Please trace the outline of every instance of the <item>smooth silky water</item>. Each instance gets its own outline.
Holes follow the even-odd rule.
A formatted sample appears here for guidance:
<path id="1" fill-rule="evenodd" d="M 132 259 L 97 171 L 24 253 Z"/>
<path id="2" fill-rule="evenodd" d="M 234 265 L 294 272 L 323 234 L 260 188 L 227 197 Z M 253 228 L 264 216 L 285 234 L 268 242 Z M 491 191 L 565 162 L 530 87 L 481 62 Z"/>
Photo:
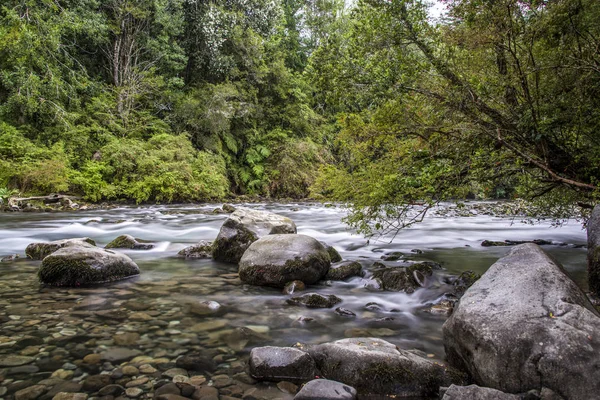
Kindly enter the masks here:
<path id="1" fill-rule="evenodd" d="M 71 350 L 65 361 L 74 361 L 77 357 L 71 349 L 71 336 L 78 344 L 91 338 L 94 351 L 115 347 L 114 334 L 132 331 L 140 337 L 122 346 L 138 349 L 152 357 L 175 357 L 186 352 L 186 347 L 220 349 L 224 369 L 236 361 L 244 362 L 251 347 L 266 345 L 288 346 L 299 342 L 315 344 L 349 337 L 368 336 L 380 337 L 404 349 L 418 349 L 434 359 L 443 360 L 444 353 L 441 329 L 446 317 L 425 312 L 428 306 L 451 288 L 445 281 L 467 269 L 482 273 L 500 257 L 509 252 L 510 247 L 481 247 L 482 240 L 520 240 L 545 239 L 570 244 L 542 246 L 564 265 L 571 277 L 581 286 L 585 285 L 585 249 L 576 247 L 585 244 L 586 236 L 580 223 L 571 221 L 558 228 L 551 227 L 549 223 L 531 225 L 515 223 L 510 219 L 479 215 L 468 217 L 427 217 L 423 223 L 399 232 L 391 244 L 386 237 L 367 239 L 353 232 L 340 219 L 346 214 L 343 208 L 309 204 L 248 204 L 250 208 L 267 210 L 292 218 L 297 225 L 298 231 L 334 246 L 346 260 L 358 260 L 366 271 L 386 253 L 400 251 L 413 260 L 433 260 L 445 268 L 435 272 L 427 287 L 410 294 L 366 290 L 364 278 L 354 278 L 346 282 L 327 282 L 307 288 L 307 292 L 334 294 L 344 300 L 339 306 L 355 312 L 357 317 L 341 317 L 331 309 L 310 309 L 286 304 L 286 296 L 279 289 L 248 286 L 237 278 L 237 266 L 205 260 L 188 260 L 176 257 L 178 251 L 201 240 L 214 240 L 227 215 L 210 213 L 217 205 L 197 205 L 130 207 L 105 210 L 52 213 L 0 213 L 0 256 L 18 253 L 23 257 L 28 243 L 78 237 L 90 237 L 101 247 L 122 233 L 157 242 L 156 248 L 148 251 L 125 251 L 140 267 L 141 275 L 133 279 L 96 287 L 63 289 L 40 287 L 36 275 L 40 262 L 24 259 L 0 264 L 0 353 L 9 354 L 14 338 L 23 335 L 51 336 L 54 344 Z M 191 313 L 189 304 L 205 300 L 218 301 L 224 310 L 217 316 L 204 317 Z M 240 332 L 239 327 L 248 327 L 258 334 Z M 366 304 L 376 302 L 379 307 L 367 309 Z M 385 262 L 391 266 L 400 264 L 396 262 Z"/>

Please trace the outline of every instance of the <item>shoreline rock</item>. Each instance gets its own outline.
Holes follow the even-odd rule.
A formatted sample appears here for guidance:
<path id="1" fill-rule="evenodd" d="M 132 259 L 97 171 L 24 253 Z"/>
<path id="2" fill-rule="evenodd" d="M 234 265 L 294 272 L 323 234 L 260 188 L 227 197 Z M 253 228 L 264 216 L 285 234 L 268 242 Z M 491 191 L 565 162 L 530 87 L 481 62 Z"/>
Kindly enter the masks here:
<path id="1" fill-rule="evenodd" d="M 600 316 L 577 285 L 567 276 L 562 267 L 535 244 L 524 244 L 514 248 L 509 254 L 492 265 L 488 271 L 466 291 L 451 316 L 443 326 L 444 345 L 450 365 L 468 372 L 476 384 L 509 393 L 522 393 L 532 389 L 540 390 L 544 385 L 565 398 L 580 399 L 592 398 L 600 392 L 600 371 L 597 362 L 600 351 Z"/>

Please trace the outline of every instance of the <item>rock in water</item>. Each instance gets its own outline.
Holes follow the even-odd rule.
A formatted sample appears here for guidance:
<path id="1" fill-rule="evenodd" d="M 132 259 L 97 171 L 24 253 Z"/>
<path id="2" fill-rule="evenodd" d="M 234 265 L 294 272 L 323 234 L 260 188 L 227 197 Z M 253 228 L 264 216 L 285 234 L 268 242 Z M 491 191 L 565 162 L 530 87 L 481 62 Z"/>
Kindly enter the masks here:
<path id="1" fill-rule="evenodd" d="M 418 356 L 410 352 L 398 349 L 395 345 L 381 339 L 369 337 L 345 339 L 310 347 L 308 351 L 315 361 L 317 367 L 325 378 L 341 382 L 356 388 L 359 393 L 394 395 L 398 397 L 431 397 L 437 395 L 440 386 L 448 386 L 452 383 L 463 383 L 463 376 L 452 369 Z"/>
<path id="2" fill-rule="evenodd" d="M 430 263 L 426 262 L 421 262 L 405 267 L 388 267 L 376 269 L 373 273 L 373 279 L 381 281 L 384 290 L 393 291 L 399 291 L 408 293 L 412 293 L 417 289 L 425 285 L 426 278 L 432 276 L 434 266 Z"/>
<path id="3" fill-rule="evenodd" d="M 445 390 L 442 400 L 463 400 L 467 399 L 474 400 L 521 400 L 522 398 L 520 395 L 508 394 L 494 389 L 481 387 L 475 385 L 463 386 L 452 385 Z"/>
<path id="4" fill-rule="evenodd" d="M 211 258 L 212 256 L 213 243 L 209 241 L 202 241 L 194 245 L 187 247 L 178 252 L 178 255 L 183 257 L 192 259 L 203 258 Z"/>
<path id="5" fill-rule="evenodd" d="M 66 239 L 43 243 L 32 243 L 28 245 L 25 251 L 28 258 L 35 260 L 41 260 L 50 254 L 62 248 L 72 246 L 80 246 L 89 247 L 96 246 L 95 242 L 89 238 L 74 238 L 72 239 Z"/>
<path id="6" fill-rule="evenodd" d="M 535 244 L 525 244 L 514 248 L 509 255 L 499 260 L 476 282 L 466 291 L 452 315 L 443 326 L 444 342 L 448 361 L 452 365 L 469 372 L 476 384 L 510 393 L 519 393 L 545 386 L 567 399 L 585 399 L 597 397 L 600 392 L 600 334 L 600 318 L 584 294 L 555 261 Z"/>
<path id="7" fill-rule="evenodd" d="M 330 259 L 332 263 L 334 263 L 342 261 L 342 258 L 338 251 L 333 247 L 322 241 L 320 241 L 320 242 L 325 248 L 330 256 Z"/>
<path id="8" fill-rule="evenodd" d="M 330 295 L 324 296 L 317 293 L 309 293 L 302 296 L 294 297 L 287 300 L 287 303 L 294 305 L 303 305 L 309 308 L 330 308 L 342 302 L 342 299 L 334 295 Z"/>
<path id="9" fill-rule="evenodd" d="M 345 280 L 352 277 L 359 276 L 363 276 L 362 265 L 358 262 L 354 261 L 352 262 L 344 262 L 339 265 L 331 267 L 326 275 L 326 279 L 331 280 Z"/>
<path id="10" fill-rule="evenodd" d="M 41 283 L 56 286 L 76 286 L 94 284 L 119 280 L 140 274 L 139 267 L 126 255 L 109 250 L 88 246 L 74 246 L 64 247 L 51 254 L 44 259 L 38 272 L 38 276 Z"/>
<path id="11" fill-rule="evenodd" d="M 299 349 L 288 347 L 279 347 L 267 346 L 252 349 L 249 362 L 250 375 L 257 380 L 279 381 L 284 380 L 295 382 L 302 382 L 314 379 L 316 373 L 314 361 L 309 354 Z"/>
<path id="12" fill-rule="evenodd" d="M 106 249 L 111 249 L 115 248 L 119 249 L 146 250 L 153 249 L 155 245 L 141 239 L 135 238 L 130 235 L 121 235 L 116 238 L 105 246 Z"/>
<path id="13" fill-rule="evenodd" d="M 218 235 L 215 241 L 212 253 L 213 257 L 216 261 L 235 263 L 239 262 L 247 248 L 255 241 L 264 236 L 274 234 L 294 234 L 297 232 L 295 223 L 291 219 L 270 212 L 253 210 L 242 208 L 237 208 L 229 217 L 222 226 Z"/>
<path id="14" fill-rule="evenodd" d="M 587 223 L 588 255 L 587 253 L 588 261 L 588 280 L 590 291 L 600 296 L 600 205 L 596 205 L 594 208 L 591 216 Z"/>
<path id="15" fill-rule="evenodd" d="M 313 238 L 305 235 L 279 235 L 266 236 L 251 244 L 241 259 L 239 265 L 239 276 L 242 281 L 253 285 L 278 287 L 283 288 L 287 282 L 298 280 L 308 284 L 314 284 L 325 276 L 330 266 L 330 256 L 320 242 Z"/>
<path id="16" fill-rule="evenodd" d="M 307 383 L 294 398 L 294 400 L 353 400 L 357 398 L 357 392 L 354 388 L 335 381 L 324 379 L 316 379 Z"/>

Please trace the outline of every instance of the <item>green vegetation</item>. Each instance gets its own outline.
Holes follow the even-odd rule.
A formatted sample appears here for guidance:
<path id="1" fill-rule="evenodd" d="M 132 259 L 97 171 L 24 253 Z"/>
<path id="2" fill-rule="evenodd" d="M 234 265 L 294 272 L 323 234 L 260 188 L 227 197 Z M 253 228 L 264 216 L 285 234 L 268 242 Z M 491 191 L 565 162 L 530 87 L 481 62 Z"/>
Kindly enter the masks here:
<path id="1" fill-rule="evenodd" d="M 593 204 L 598 199 L 600 103 L 600 3 L 594 0 L 442 0 L 449 10 L 442 21 L 432 21 L 422 0 L 361 0 L 349 9 L 342 0 L 238 0 L 205 2 L 149 0 L 9 0 L 0 6 L 0 176 L 1 198 L 14 189 L 24 194 L 71 193 L 90 201 L 117 200 L 160 202 L 203 201 L 241 195 L 287 198 L 312 197 L 353 205 L 347 221 L 365 233 L 397 229 L 420 221 L 429 208 L 443 200 L 470 198 L 520 198 L 534 200 L 530 215 L 549 214 L 558 217 L 580 213 L 577 203 Z"/>

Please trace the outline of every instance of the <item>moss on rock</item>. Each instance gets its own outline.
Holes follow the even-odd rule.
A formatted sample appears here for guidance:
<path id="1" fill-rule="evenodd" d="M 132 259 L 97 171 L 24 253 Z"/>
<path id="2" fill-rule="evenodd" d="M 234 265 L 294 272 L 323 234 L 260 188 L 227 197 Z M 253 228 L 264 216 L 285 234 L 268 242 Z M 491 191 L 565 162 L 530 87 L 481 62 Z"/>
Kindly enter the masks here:
<path id="1" fill-rule="evenodd" d="M 81 247 L 74 246 L 63 248 L 44 258 L 38 273 L 38 277 L 41 283 L 54 286 L 79 286 L 110 282 L 127 278 L 139 274 L 139 268 L 130 258 L 123 254 L 103 249 L 92 247 Z"/>

